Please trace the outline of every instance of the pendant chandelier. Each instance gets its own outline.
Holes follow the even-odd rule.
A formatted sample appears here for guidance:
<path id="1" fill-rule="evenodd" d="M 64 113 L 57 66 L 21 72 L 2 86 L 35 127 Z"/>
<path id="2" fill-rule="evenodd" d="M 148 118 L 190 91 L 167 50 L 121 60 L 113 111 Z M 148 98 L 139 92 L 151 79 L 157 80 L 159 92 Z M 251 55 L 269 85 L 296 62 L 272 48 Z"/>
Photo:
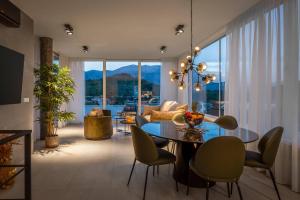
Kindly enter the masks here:
<path id="1" fill-rule="evenodd" d="M 171 77 L 171 81 L 176 81 L 178 84 L 179 89 L 182 90 L 186 87 L 186 85 L 184 81 L 185 76 L 188 76 L 189 73 L 194 71 L 197 76 L 197 81 L 195 85 L 194 84 L 194 88 L 197 92 L 201 91 L 203 85 L 208 84 L 215 80 L 216 80 L 216 75 L 212 74 L 205 73 L 207 66 L 205 62 L 202 62 L 198 64 L 195 64 L 195 59 L 199 52 L 200 52 L 200 48 L 198 47 L 193 48 L 193 0 L 191 0 L 191 8 L 190 17 L 191 23 L 190 28 L 191 26 L 190 32 L 191 36 L 190 37 L 191 41 L 190 46 L 190 55 L 187 56 L 186 59 L 181 62 L 181 71 L 179 72 L 173 70 L 169 71 L 170 77 Z"/>

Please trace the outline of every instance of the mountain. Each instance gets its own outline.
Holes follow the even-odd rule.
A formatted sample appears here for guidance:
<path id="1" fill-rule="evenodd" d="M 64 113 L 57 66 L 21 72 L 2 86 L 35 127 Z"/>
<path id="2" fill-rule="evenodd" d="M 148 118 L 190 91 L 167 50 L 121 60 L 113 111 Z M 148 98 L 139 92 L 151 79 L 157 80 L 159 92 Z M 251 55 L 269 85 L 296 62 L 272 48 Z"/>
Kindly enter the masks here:
<path id="1" fill-rule="evenodd" d="M 159 84 L 160 82 L 160 65 L 155 65 L 151 66 L 147 65 L 143 65 L 142 68 L 141 74 L 142 76 L 142 80 L 146 80 L 150 82 L 155 84 Z M 136 78 L 138 77 L 138 69 L 137 65 L 129 65 L 117 69 L 115 70 L 106 70 L 107 77 L 118 76 L 122 74 L 128 74 L 133 77 Z M 95 70 L 85 71 L 85 79 L 88 80 L 93 80 L 102 79 L 103 75 L 103 72 L 101 71 Z"/>

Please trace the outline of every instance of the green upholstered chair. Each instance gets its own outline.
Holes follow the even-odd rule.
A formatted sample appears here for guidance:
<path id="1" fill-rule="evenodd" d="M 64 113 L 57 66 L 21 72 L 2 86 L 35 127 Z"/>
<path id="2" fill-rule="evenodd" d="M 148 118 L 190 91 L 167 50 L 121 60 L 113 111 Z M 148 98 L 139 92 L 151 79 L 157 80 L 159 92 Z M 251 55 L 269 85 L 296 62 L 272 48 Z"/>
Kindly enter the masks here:
<path id="1" fill-rule="evenodd" d="M 282 136 L 283 132 L 283 127 L 275 127 L 269 131 L 263 136 L 259 142 L 258 147 L 259 152 L 247 151 L 246 152 L 246 158 L 245 165 L 249 167 L 260 168 L 267 169 L 269 172 L 271 176 L 272 181 L 278 197 L 278 199 L 281 199 L 280 196 L 275 180 L 274 176 L 271 169 L 275 160 L 276 156 Z"/>
<path id="2" fill-rule="evenodd" d="M 245 148 L 243 142 L 239 138 L 231 136 L 222 136 L 210 140 L 200 146 L 195 155 L 190 162 L 190 169 L 196 174 L 205 180 L 206 180 L 206 200 L 209 196 L 209 188 L 210 182 L 226 182 L 227 184 L 228 195 L 230 198 L 229 183 L 235 183 L 238 189 L 239 193 L 240 199 L 242 199 L 242 194 L 238 182 L 241 175 L 242 174 L 245 161 Z M 188 183 L 187 192 L 187 196 L 189 192 L 189 185 Z"/>
<path id="3" fill-rule="evenodd" d="M 232 116 L 228 115 L 223 115 L 225 116 L 222 116 L 215 120 L 214 123 L 218 124 L 221 127 L 225 129 L 233 130 L 237 128 L 238 126 L 237 120 Z"/>
<path id="4" fill-rule="evenodd" d="M 158 148 L 163 148 L 167 146 L 168 146 L 169 142 L 169 141 L 170 140 L 161 138 L 155 137 L 154 136 L 152 137 L 155 144 Z M 136 119 L 136 124 L 139 128 L 145 124 L 149 122 L 144 118 L 144 117 L 140 115 L 136 115 L 135 121 Z"/>
<path id="5" fill-rule="evenodd" d="M 103 116 L 85 116 L 84 119 L 84 135 L 86 139 L 93 140 L 98 140 L 110 138 L 113 134 L 113 129 L 112 122 L 111 111 L 109 110 L 102 110 Z"/>
<path id="6" fill-rule="evenodd" d="M 169 164 L 173 163 L 174 165 L 174 170 L 176 170 L 175 164 L 176 158 L 173 154 L 165 150 L 156 147 L 155 143 L 153 141 L 152 137 L 148 135 L 141 129 L 136 126 L 132 125 L 131 128 L 133 144 L 134 149 L 135 157 L 133 164 L 128 181 L 127 186 L 129 185 L 136 161 L 138 161 L 146 165 L 147 165 L 146 175 L 144 187 L 143 199 L 145 199 L 146 189 L 147 185 L 148 173 L 149 167 L 154 166 Z M 176 188 L 178 192 L 178 185 L 176 181 Z"/>

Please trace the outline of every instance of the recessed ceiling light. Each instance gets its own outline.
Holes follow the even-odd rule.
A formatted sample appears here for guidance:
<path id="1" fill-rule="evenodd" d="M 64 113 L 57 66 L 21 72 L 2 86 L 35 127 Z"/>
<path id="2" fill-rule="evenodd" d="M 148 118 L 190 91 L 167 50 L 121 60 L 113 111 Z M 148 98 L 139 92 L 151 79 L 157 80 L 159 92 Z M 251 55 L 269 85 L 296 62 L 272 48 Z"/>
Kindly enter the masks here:
<path id="1" fill-rule="evenodd" d="M 82 45 L 82 49 L 83 53 L 88 53 L 89 49 L 88 46 L 84 45 L 83 47 Z"/>
<path id="2" fill-rule="evenodd" d="M 71 35 L 73 35 L 73 27 L 69 24 L 64 24 L 66 34 L 70 36 Z"/>
<path id="3" fill-rule="evenodd" d="M 183 33 L 184 31 L 184 25 L 181 24 L 179 25 L 175 28 L 175 35 L 179 35 Z"/>
<path id="4" fill-rule="evenodd" d="M 162 54 L 166 53 L 167 47 L 165 46 L 161 46 L 160 49 L 160 53 Z"/>

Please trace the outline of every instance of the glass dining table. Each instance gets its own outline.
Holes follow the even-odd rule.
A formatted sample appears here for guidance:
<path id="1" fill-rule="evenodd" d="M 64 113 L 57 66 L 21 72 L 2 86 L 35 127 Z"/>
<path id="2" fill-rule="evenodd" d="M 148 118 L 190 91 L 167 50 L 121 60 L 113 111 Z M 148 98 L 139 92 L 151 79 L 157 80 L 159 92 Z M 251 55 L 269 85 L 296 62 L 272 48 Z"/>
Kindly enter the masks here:
<path id="1" fill-rule="evenodd" d="M 152 136 L 168 139 L 176 142 L 176 172 L 174 171 L 173 175 L 174 179 L 183 184 L 187 185 L 188 180 L 189 168 L 189 161 L 194 155 L 201 144 L 202 144 L 211 139 L 222 136 L 234 136 L 240 138 L 245 144 L 257 141 L 259 138 L 258 134 L 250 130 L 242 128 L 238 128 L 234 130 L 228 130 L 221 127 L 214 123 L 210 122 L 204 122 L 195 128 L 202 133 L 196 134 L 188 134 L 184 125 L 177 125 L 171 121 L 159 121 L 161 122 L 156 122 L 144 124 L 141 128 L 143 131 Z M 205 187 L 206 182 L 198 176 L 191 171 L 190 178 L 190 187 Z M 193 135 L 197 136 L 199 137 L 193 137 Z M 211 185 L 215 185 L 212 182 Z"/>

